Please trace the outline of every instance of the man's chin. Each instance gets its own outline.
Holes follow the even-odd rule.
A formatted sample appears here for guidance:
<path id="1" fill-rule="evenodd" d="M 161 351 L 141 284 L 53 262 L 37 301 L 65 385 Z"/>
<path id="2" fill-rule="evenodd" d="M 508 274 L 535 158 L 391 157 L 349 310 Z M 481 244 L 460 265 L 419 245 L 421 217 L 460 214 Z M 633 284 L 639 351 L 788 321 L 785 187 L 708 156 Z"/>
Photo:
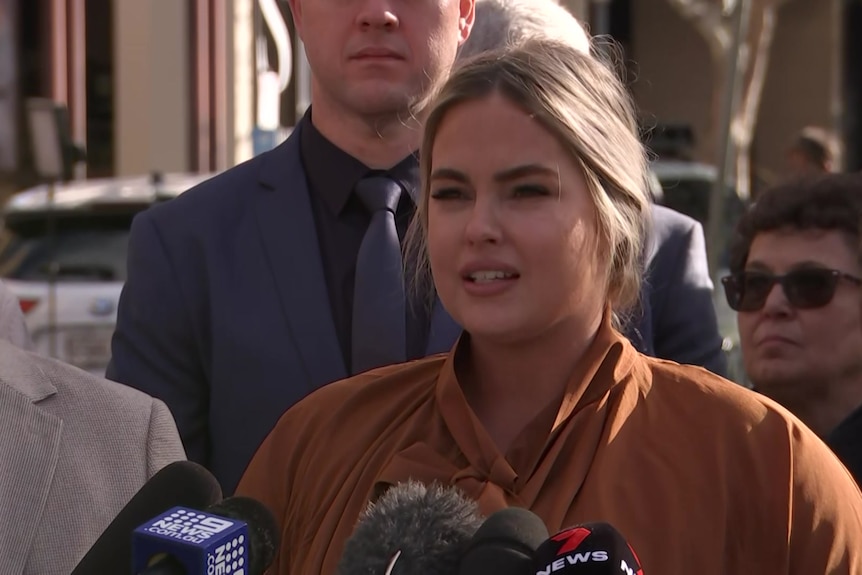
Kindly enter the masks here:
<path id="1" fill-rule="evenodd" d="M 347 98 L 348 104 L 359 114 L 370 117 L 408 117 L 417 111 L 417 102 L 423 101 L 422 96 L 410 92 L 403 86 L 387 84 L 381 84 L 360 86 L 348 93 Z"/>

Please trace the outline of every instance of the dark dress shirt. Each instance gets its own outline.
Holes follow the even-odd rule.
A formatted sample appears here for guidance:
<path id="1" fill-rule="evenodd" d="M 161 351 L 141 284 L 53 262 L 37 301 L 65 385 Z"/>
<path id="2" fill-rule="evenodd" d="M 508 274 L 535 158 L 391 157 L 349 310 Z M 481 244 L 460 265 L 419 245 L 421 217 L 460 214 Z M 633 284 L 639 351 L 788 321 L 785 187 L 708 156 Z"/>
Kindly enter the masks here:
<path id="1" fill-rule="evenodd" d="M 396 214 L 396 224 L 402 245 L 415 209 L 414 197 L 418 197 L 419 175 L 417 154 L 410 155 L 388 170 L 373 170 L 329 141 L 309 121 L 301 132 L 300 147 L 301 157 L 307 180 L 331 309 L 345 364 L 351 373 L 351 332 L 356 264 L 359 248 L 372 217 L 353 191 L 356 183 L 365 176 L 383 173 L 399 183 L 404 190 Z M 408 305 L 407 330 L 407 359 L 415 359 L 425 356 L 430 314 L 423 305 Z"/>

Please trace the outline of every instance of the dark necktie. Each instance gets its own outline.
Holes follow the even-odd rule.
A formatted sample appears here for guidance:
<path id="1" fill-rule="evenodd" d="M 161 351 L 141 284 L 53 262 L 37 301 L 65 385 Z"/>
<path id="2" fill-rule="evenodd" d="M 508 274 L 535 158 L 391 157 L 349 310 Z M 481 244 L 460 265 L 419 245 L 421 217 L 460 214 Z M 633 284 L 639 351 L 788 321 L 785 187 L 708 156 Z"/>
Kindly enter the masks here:
<path id="1" fill-rule="evenodd" d="M 360 246 L 357 261 L 354 291 L 352 323 L 352 373 L 356 374 L 377 367 L 406 361 L 406 317 L 403 273 L 401 251 L 395 220 L 395 213 L 402 190 L 398 183 L 386 177 L 376 176 L 359 180 L 354 191 L 372 215 L 372 219 Z"/>

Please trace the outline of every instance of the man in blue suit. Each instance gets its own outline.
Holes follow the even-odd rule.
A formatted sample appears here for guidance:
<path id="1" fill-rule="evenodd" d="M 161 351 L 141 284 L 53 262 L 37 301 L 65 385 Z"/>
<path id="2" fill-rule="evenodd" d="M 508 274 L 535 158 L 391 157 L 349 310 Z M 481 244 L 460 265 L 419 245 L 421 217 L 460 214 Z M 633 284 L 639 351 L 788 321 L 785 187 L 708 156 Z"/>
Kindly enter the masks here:
<path id="1" fill-rule="evenodd" d="M 129 244 L 128 277 L 121 298 L 108 378 L 139 388 L 167 402 L 176 420 L 189 457 L 208 466 L 230 494 L 256 449 L 285 410 L 318 387 L 378 365 L 448 351 L 460 331 L 440 306 L 406 305 L 400 280 L 400 243 L 413 213 L 418 171 L 417 160 L 422 112 L 437 81 L 445 78 L 473 23 L 473 0 L 423 0 L 417 3 L 328 0 L 290 0 L 294 21 L 305 46 L 312 73 L 312 107 L 285 143 L 194 188 L 176 199 L 140 214 L 133 222 Z"/>
<path id="2" fill-rule="evenodd" d="M 713 284 L 710 278 L 703 229 L 697 220 L 666 207 L 653 204 L 652 209 L 653 223 L 652 236 L 647 247 L 646 270 L 640 301 L 640 309 L 634 313 L 625 334 L 642 353 L 680 363 L 702 366 L 719 375 L 726 376 L 727 364 L 713 302 Z"/>
<path id="3" fill-rule="evenodd" d="M 625 334 L 642 353 L 682 363 L 702 366 L 720 375 L 726 375 L 727 367 L 713 301 L 713 285 L 709 275 L 703 227 L 694 219 L 663 206 L 652 205 L 653 229 L 646 255 L 646 271 L 639 309 L 633 311 L 625 326 Z M 590 51 L 590 40 L 580 22 L 556 0 L 476 0 L 476 22 L 469 38 L 459 50 L 459 60 L 538 36 L 548 37 L 571 44 L 585 52 Z"/>

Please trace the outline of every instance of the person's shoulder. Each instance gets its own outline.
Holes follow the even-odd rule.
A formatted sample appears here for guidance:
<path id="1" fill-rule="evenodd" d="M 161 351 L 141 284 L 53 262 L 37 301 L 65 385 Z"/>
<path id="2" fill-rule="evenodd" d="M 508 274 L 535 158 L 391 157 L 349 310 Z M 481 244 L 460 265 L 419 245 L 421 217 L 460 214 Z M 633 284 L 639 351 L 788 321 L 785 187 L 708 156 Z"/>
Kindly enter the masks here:
<path id="1" fill-rule="evenodd" d="M 703 245 L 703 229 L 700 222 L 691 217 L 664 206 L 652 204 L 652 222 L 648 250 L 650 266 L 675 266 L 686 260 L 690 262 L 693 255 L 691 251 L 692 242 Z M 705 267 L 706 255 L 705 249 L 701 249 L 699 254 L 702 258 Z M 679 255 L 688 253 L 686 258 L 681 259 Z"/>
<path id="2" fill-rule="evenodd" d="M 258 156 L 211 177 L 167 201 L 153 206 L 144 212 L 146 216 L 157 221 L 170 221 L 181 218 L 188 222 L 193 222 L 203 216 L 223 211 L 229 214 L 258 184 L 258 176 L 261 164 L 264 160 L 263 156 Z"/>
<path id="3" fill-rule="evenodd" d="M 6 342 L 0 342 L 0 380 L 3 384 L 39 404 L 41 408 L 64 419 L 97 420 L 116 423 L 118 429 L 125 427 L 148 426 L 156 400 L 143 392 L 95 375 L 63 362 L 21 349 Z"/>
<path id="4" fill-rule="evenodd" d="M 289 408 L 281 417 L 259 448 L 245 472 L 237 491 L 267 502 L 271 507 L 279 509 L 287 505 L 286 496 L 298 489 L 304 493 L 317 488 L 320 481 L 343 481 L 345 471 L 368 465 L 366 458 L 373 453 L 384 454 L 409 437 L 424 437 L 424 429 L 433 418 L 436 383 L 446 360 L 446 354 L 377 369 L 323 386 Z M 295 484 L 302 481 L 314 481 L 314 487 L 297 488 Z"/>
<path id="5" fill-rule="evenodd" d="M 243 208 L 248 205 L 255 192 L 270 189 L 272 182 L 265 181 L 265 173 L 275 165 L 277 170 L 283 172 L 285 166 L 293 165 L 287 157 L 296 146 L 288 140 L 273 149 L 253 157 L 211 177 L 165 202 L 153 206 L 146 211 L 146 216 L 158 222 L 167 223 L 182 220 L 184 226 L 193 225 L 197 222 L 215 220 L 221 217 L 232 218 L 243 212 Z M 304 174 L 296 174 L 297 178 L 304 177 Z"/>
<path id="6" fill-rule="evenodd" d="M 659 204 L 652 204 L 652 215 L 653 225 L 656 230 L 661 230 L 665 229 L 669 230 L 688 231 L 694 228 L 701 227 L 701 224 L 695 219 L 687 215 L 666 206 Z"/>
<path id="7" fill-rule="evenodd" d="M 827 468 L 839 475 L 846 475 L 830 450 L 817 435 L 796 416 L 780 404 L 765 396 L 714 374 L 705 369 L 642 356 L 642 365 L 647 367 L 648 376 L 640 378 L 641 392 L 649 406 L 645 411 L 653 421 L 660 421 L 663 441 L 673 444 L 697 445 L 705 454 L 717 446 L 723 460 L 758 465 L 764 462 L 769 469 L 765 474 L 793 475 L 796 481 L 801 481 L 820 470 L 825 474 Z"/>
<path id="8" fill-rule="evenodd" d="M 695 219 L 687 215 L 662 205 L 652 204 L 652 224 L 651 235 L 658 251 L 662 252 L 661 248 L 671 244 L 679 243 L 697 232 L 703 233 L 701 224 Z"/>
<path id="9" fill-rule="evenodd" d="M 725 483 L 743 485 L 753 493 L 775 491 L 774 482 L 803 483 L 816 468 L 836 470 L 835 459 L 828 449 L 807 426 L 785 408 L 765 396 L 722 378 L 703 368 L 644 357 L 643 363 L 647 370 L 646 377 L 638 378 L 643 404 L 635 420 L 652 430 L 653 449 L 663 449 L 672 454 L 686 453 L 699 461 L 694 465 L 712 474 L 724 469 Z"/>
<path id="10" fill-rule="evenodd" d="M 283 415 L 279 425 L 287 425 L 306 429 L 323 427 L 348 428 L 345 424 L 356 419 L 367 421 L 375 417 L 386 418 L 392 414 L 404 411 L 410 406 L 431 398 L 435 392 L 437 379 L 447 358 L 445 353 L 405 363 L 379 368 L 326 385 L 318 389 L 293 406 Z"/>
<path id="11" fill-rule="evenodd" d="M 765 427 L 785 433 L 799 421 L 782 406 L 762 395 L 698 366 L 682 365 L 672 361 L 642 356 L 642 360 L 649 373 L 648 394 L 653 395 L 652 399 L 665 404 L 676 413 L 684 424 L 720 425 L 724 428 L 737 428 L 742 433 L 747 433 L 758 427 Z"/>
<path id="12" fill-rule="evenodd" d="M 360 405 L 366 405 L 370 407 L 382 403 L 394 406 L 403 401 L 409 401 L 416 398 L 416 394 L 423 390 L 427 392 L 433 391 L 438 377 L 447 357 L 445 353 L 404 363 L 378 368 L 322 387 L 299 403 L 306 409 L 314 409 L 318 406 L 330 405 L 335 406 L 348 406 L 348 410 Z"/>

